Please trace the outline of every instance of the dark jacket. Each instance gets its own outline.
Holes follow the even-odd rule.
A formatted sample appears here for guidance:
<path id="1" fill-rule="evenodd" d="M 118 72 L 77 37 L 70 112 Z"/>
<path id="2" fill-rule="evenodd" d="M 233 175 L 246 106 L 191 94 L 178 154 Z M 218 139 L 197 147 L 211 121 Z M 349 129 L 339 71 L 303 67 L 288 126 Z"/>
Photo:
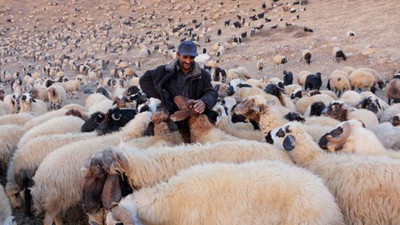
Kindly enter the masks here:
<path id="1" fill-rule="evenodd" d="M 160 66 L 153 70 L 146 71 L 144 75 L 139 79 L 140 86 L 144 93 L 150 97 L 159 98 L 162 102 L 163 106 L 167 108 L 171 113 L 175 112 L 177 108 L 173 101 L 173 96 L 166 90 L 165 85 L 177 72 L 176 66 L 179 60 L 177 60 L 169 64 Z M 201 99 L 206 105 L 206 109 L 212 109 L 215 105 L 217 100 L 218 94 L 213 88 L 211 82 L 211 77 L 209 73 L 199 67 L 199 66 L 196 62 L 191 72 L 191 76 L 187 79 L 184 85 L 188 85 L 189 91 L 189 99 Z"/>

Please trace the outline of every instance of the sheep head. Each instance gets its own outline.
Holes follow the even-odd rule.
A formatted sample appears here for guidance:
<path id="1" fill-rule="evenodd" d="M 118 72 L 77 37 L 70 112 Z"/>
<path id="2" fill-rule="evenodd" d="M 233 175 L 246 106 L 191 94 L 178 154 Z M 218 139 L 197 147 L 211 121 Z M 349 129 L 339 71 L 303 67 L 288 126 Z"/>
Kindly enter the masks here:
<path id="1" fill-rule="evenodd" d="M 56 98 L 56 91 L 54 87 L 50 87 L 48 90 L 48 92 L 50 95 L 50 96 L 54 98 L 55 96 Z"/>
<path id="2" fill-rule="evenodd" d="M 320 148 L 325 149 L 327 149 L 332 152 L 343 149 L 343 147 L 346 143 L 347 140 L 351 133 L 351 126 L 349 122 L 346 122 L 341 124 L 337 127 L 331 131 L 327 133 L 320 139 L 318 145 L 319 143 Z"/>
<path id="3" fill-rule="evenodd" d="M 343 103 L 339 102 L 332 102 L 328 107 L 324 109 L 323 114 L 332 118 L 343 122 L 344 121 L 348 120 L 348 115 L 347 117 L 348 112 L 348 108 L 347 110 Z"/>
<path id="4" fill-rule="evenodd" d="M 234 111 L 236 114 L 242 115 L 247 117 L 247 120 L 252 120 L 256 122 L 257 123 L 259 123 L 260 119 L 260 114 L 264 112 L 268 106 L 268 104 L 257 104 L 256 100 L 253 98 L 248 98 L 235 106 Z"/>
<path id="5" fill-rule="evenodd" d="M 112 132 L 120 130 L 121 127 L 125 126 L 128 122 L 134 118 L 136 114 L 136 110 L 130 109 L 121 109 L 117 108 L 112 109 L 111 108 L 105 116 L 105 118 L 100 124 L 97 128 L 99 135 L 103 135 Z"/>
<path id="6" fill-rule="evenodd" d="M 81 132 L 90 132 L 94 131 L 97 127 L 105 118 L 105 114 L 101 112 L 95 112 L 97 113 L 93 113 L 85 122 L 82 126 L 81 128 Z"/>
<path id="7" fill-rule="evenodd" d="M 357 108 L 363 108 L 371 111 L 375 113 L 376 115 L 381 109 L 381 107 L 378 99 L 373 97 L 374 96 L 369 96 L 360 101 L 360 102 L 357 106 Z"/>
<path id="8" fill-rule="evenodd" d="M 392 125 L 395 126 L 400 126 L 400 114 L 395 115 L 392 119 Z"/>

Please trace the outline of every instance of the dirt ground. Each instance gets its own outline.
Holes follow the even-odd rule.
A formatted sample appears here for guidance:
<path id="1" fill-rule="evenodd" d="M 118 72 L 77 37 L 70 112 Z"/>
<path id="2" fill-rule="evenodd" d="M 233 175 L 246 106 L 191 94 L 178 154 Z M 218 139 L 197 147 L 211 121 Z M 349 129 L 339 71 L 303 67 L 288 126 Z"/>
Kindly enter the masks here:
<path id="1" fill-rule="evenodd" d="M 296 0 L 278 1 L 281 6 L 276 6 L 269 11 L 264 16 L 272 21 L 267 23 L 264 19 L 250 21 L 249 17 L 262 12 L 261 6 L 264 1 L 224 0 L 215 1 L 197 0 L 184 1 L 174 0 L 144 0 L 140 1 L 114 0 L 95 1 L 81 0 L 60 1 L 56 0 L 0 0 L 0 72 L 6 71 L 12 73 L 19 72 L 23 74 L 23 68 L 29 64 L 36 68 L 31 71 L 41 71 L 48 61 L 52 61 L 51 57 L 47 60 L 33 59 L 33 55 L 50 56 L 59 57 L 64 54 L 73 55 L 78 63 L 84 63 L 90 56 L 110 61 L 109 65 L 104 71 L 104 76 L 109 76 L 110 69 L 115 68 L 114 61 L 120 59 L 128 62 L 131 68 L 140 76 L 147 70 L 172 61 L 169 57 L 152 50 L 155 44 L 145 39 L 146 46 L 152 51 L 151 57 L 141 56 L 139 45 L 131 45 L 130 50 L 100 51 L 105 44 L 112 49 L 120 40 L 129 40 L 129 37 L 143 37 L 150 31 L 154 34 L 167 33 L 181 22 L 188 23 L 188 27 L 194 27 L 194 23 L 189 22 L 195 19 L 202 25 L 194 31 L 202 36 L 199 41 L 199 52 L 205 47 L 211 55 L 211 59 L 218 59 L 212 52 L 212 47 L 216 42 L 223 43 L 245 31 L 249 32 L 251 27 L 264 25 L 263 29 L 256 33 L 255 37 L 248 37 L 236 47 L 227 49 L 219 59 L 219 66 L 226 69 L 242 66 L 246 67 L 251 75 L 256 78 L 267 76 L 282 78 L 282 70 L 292 71 L 295 75 L 301 71 L 321 72 L 325 81 L 333 70 L 349 66 L 356 68 L 365 67 L 374 69 L 389 79 L 400 69 L 400 40 L 397 34 L 400 29 L 399 2 L 391 0 L 309 0 L 309 5 L 290 5 L 297 11 L 293 13 L 283 11 L 283 6 Z M 65 224 L 87 224 L 86 217 L 79 207 L 66 213 Z M 13 210 L 18 224 L 34 225 L 41 224 L 41 219 L 26 218 L 21 210 Z M 332 60 L 331 49 L 335 46 L 340 46 L 349 59 L 338 63 Z M 283 69 L 278 69 L 272 64 L 272 57 L 278 54 L 284 55 L 290 60 Z M 300 62 L 301 51 L 305 49 L 310 49 L 312 53 L 311 65 Z M 241 15 L 247 22 L 251 22 L 250 26 L 237 29 L 232 26 L 233 22 L 237 20 L 237 15 Z M 171 33 L 169 40 L 164 39 L 158 43 L 173 44 L 177 46 L 182 36 L 178 37 Z M 79 93 L 76 98 L 68 99 L 68 103 L 75 102 L 83 105 L 88 94 Z M 66 77 L 72 78 L 79 73 L 67 67 L 64 70 Z M 264 70 L 259 72 L 256 67 L 256 62 L 262 58 L 265 62 Z M 97 82 L 93 81 L 86 88 L 92 91 L 96 90 Z M 204 43 L 204 35 L 211 35 L 211 43 Z M 345 35 L 351 30 L 357 34 L 354 39 Z M 6 180 L 4 174 L 0 174 L 0 182 L 4 187 Z M 10 84 L 5 84 L 5 91 L 10 94 Z M 314 29 L 312 33 L 304 32 L 304 27 Z M 231 26 L 224 26 L 224 21 L 231 20 Z M 131 27 L 122 24 L 127 21 L 132 21 Z M 377 95 L 385 99 L 382 89 Z M 217 35 L 217 29 L 222 29 L 222 36 Z M 140 68 L 135 65 L 136 61 L 142 63 Z M 169 24 L 168 17 L 175 20 Z M 273 0 L 267 2 L 268 9 Z M 109 27 L 107 36 L 104 28 Z M 278 24 L 276 29 L 270 28 Z"/>

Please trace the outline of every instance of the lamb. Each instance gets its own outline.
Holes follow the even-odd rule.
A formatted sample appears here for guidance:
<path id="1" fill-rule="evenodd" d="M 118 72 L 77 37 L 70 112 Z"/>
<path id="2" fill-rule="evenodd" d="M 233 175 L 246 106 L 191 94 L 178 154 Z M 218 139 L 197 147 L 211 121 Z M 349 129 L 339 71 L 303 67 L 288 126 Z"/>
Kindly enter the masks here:
<path id="1" fill-rule="evenodd" d="M 391 104 L 391 100 L 394 100 L 394 103 L 400 103 L 400 75 L 396 76 L 394 76 L 387 86 L 385 92 L 388 99 L 388 103 L 389 105 Z"/>
<path id="2" fill-rule="evenodd" d="M 107 225 L 114 225 L 120 222 L 127 224 L 133 224 L 134 215 L 138 215 L 139 221 L 143 223 L 156 224 L 166 223 L 171 224 L 271 224 L 344 224 L 343 216 L 332 195 L 328 190 L 321 179 L 307 171 L 278 161 L 265 161 L 247 162 L 239 164 L 218 163 L 195 166 L 180 172 L 166 182 L 162 182 L 152 187 L 143 188 L 124 198 L 107 216 Z M 274 196 L 292 196 L 290 200 L 285 198 L 275 199 Z M 201 185 L 203 191 L 193 191 Z M 285 176 L 281 176 L 281 171 L 285 171 Z M 199 207 L 198 202 L 204 203 Z M 182 198 L 187 200 L 182 203 Z M 291 201 L 290 205 L 285 201 Z M 281 187 L 291 187 L 283 189 Z M 251 189 L 251 194 L 247 191 Z M 240 204 L 244 202 L 249 204 Z"/>
<path id="3" fill-rule="evenodd" d="M 277 55 L 273 57 L 273 62 L 276 66 L 278 68 L 284 67 L 282 66 L 288 62 L 288 60 L 285 56 L 281 55 Z"/>
<path id="4" fill-rule="evenodd" d="M 34 116 L 28 113 L 20 113 L 16 114 L 6 115 L 0 116 L 0 125 L 13 124 L 22 126 L 30 120 L 31 120 L 35 117 Z"/>
<path id="5" fill-rule="evenodd" d="M 4 125 L 0 126 L 0 174 L 3 174 L 8 165 L 9 161 L 17 146 L 18 142 L 23 134 L 25 133 L 25 129 L 22 127 L 18 125 L 8 124 L 9 125 Z"/>
<path id="6" fill-rule="evenodd" d="M 290 160 L 285 152 L 279 151 L 271 145 L 254 141 L 242 140 L 244 141 L 223 142 L 201 145 L 186 145 L 175 147 L 170 147 L 149 149 L 144 153 L 140 150 L 134 148 L 123 150 L 114 148 L 92 156 L 86 165 L 86 175 L 83 200 L 84 204 L 84 209 L 89 215 L 89 219 L 93 218 L 101 205 L 97 200 L 102 194 L 102 199 L 106 199 L 101 204 L 105 209 L 109 209 L 110 205 L 107 199 L 115 193 L 119 187 L 114 185 L 112 189 L 102 193 L 97 190 L 93 190 L 94 186 L 106 186 L 114 181 L 120 182 L 120 175 L 125 175 L 125 178 L 130 187 L 137 189 L 154 185 L 158 182 L 166 180 L 181 170 L 197 164 L 208 162 L 241 162 L 259 159 L 263 159 L 276 160 L 291 164 Z M 99 171 L 108 175 L 109 181 L 103 180 L 97 180 L 97 174 L 92 172 Z M 115 203 L 119 201 L 120 197 L 114 199 Z"/>
<path id="7" fill-rule="evenodd" d="M 312 55 L 310 50 L 303 50 L 301 54 L 302 56 L 300 62 L 304 59 L 309 66 L 311 62 L 311 59 Z"/>
<path id="8" fill-rule="evenodd" d="M 296 164 L 309 170 L 322 178 L 330 191 L 335 197 L 344 216 L 346 224 L 396 224 L 400 223 L 400 206 L 398 203 L 400 200 L 400 188 L 396 182 L 400 177 L 400 161 L 383 156 L 376 156 L 345 154 L 334 154 L 322 151 L 319 147 L 298 123 L 289 123 L 285 125 L 277 128 L 272 131 L 272 139 L 275 146 L 288 151 L 291 158 Z"/>
<path id="9" fill-rule="evenodd" d="M 346 61 L 346 57 L 343 51 L 340 47 L 333 47 L 332 51 L 332 55 L 335 61 L 336 59 L 336 62 L 340 62 L 340 58 L 341 58 L 345 61 Z"/>
<path id="10" fill-rule="evenodd" d="M 344 92 L 350 90 L 350 88 L 351 88 L 349 79 L 347 73 L 340 70 L 334 70 L 330 75 L 329 80 L 328 78 L 327 89 L 330 90 L 334 90 L 338 95 L 339 96 Z"/>
<path id="11" fill-rule="evenodd" d="M 18 144 L 18 148 L 22 148 L 26 143 L 36 137 L 52 134 L 60 134 L 71 133 L 75 132 L 76 133 L 80 132 L 80 129 L 84 122 L 82 119 L 74 116 L 63 116 L 59 117 L 55 117 L 39 125 L 32 128 L 25 133 L 20 140 Z"/>
<path id="12" fill-rule="evenodd" d="M 62 105 L 66 100 L 66 96 L 67 96 L 65 89 L 60 85 L 53 85 L 48 88 L 48 97 L 50 104 L 50 108 L 53 109 L 60 109 Z"/>
<path id="13" fill-rule="evenodd" d="M 30 93 L 24 93 L 21 97 L 21 110 L 19 111 L 23 112 L 30 113 L 35 116 L 39 116 L 45 114 L 47 111 L 47 106 L 43 101 L 39 100 L 35 100 Z"/>
<path id="14" fill-rule="evenodd" d="M 151 112 L 145 112 L 139 114 L 119 132 L 86 140 L 78 141 L 62 147 L 50 153 L 43 161 L 40 165 L 33 179 L 35 184 L 31 189 L 32 199 L 37 213 L 44 211 L 46 212 L 44 221 L 44 225 L 51 225 L 55 219 L 56 224 L 62 224 L 60 213 L 77 204 L 81 199 L 84 180 L 84 175 L 80 170 L 84 165 L 87 159 L 92 155 L 119 144 L 122 138 L 125 141 L 142 136 L 151 119 Z M 61 162 L 66 166 L 60 167 Z M 52 173 L 47 172 L 52 170 Z"/>
<path id="15" fill-rule="evenodd" d="M 13 216 L 12 217 L 12 212 L 10 206 L 9 200 L 8 200 L 3 187 L 4 186 L 0 185 L 0 224 L 7 225 L 16 225 L 16 223 Z"/>
<path id="16" fill-rule="evenodd" d="M 356 119 L 362 121 L 367 128 L 373 126 L 377 125 L 379 122 L 377 116 L 372 112 L 368 110 L 364 109 L 355 109 L 347 105 L 340 101 L 334 101 L 325 109 L 323 113 L 328 116 L 343 122 L 344 121 L 352 119 Z"/>
<path id="17" fill-rule="evenodd" d="M 354 71 L 349 75 L 350 85 L 351 83 L 351 89 L 353 90 L 356 88 L 364 88 L 374 93 L 375 92 L 375 88 L 374 86 L 376 82 L 374 75 L 369 71 L 367 71 L 362 69 L 358 69 Z"/>
<path id="18" fill-rule="evenodd" d="M 69 133 L 65 134 L 60 134 L 41 136 L 33 139 L 28 142 L 21 148 L 16 150 L 13 157 L 13 168 L 8 169 L 14 172 L 12 174 L 8 179 L 8 183 L 7 184 L 9 193 L 17 193 L 25 190 L 25 203 L 27 206 L 25 214 L 30 215 L 30 193 L 28 187 L 33 186 L 32 178 L 40 164 L 49 153 L 65 145 L 78 141 L 96 137 L 97 133 L 89 133 L 85 134 L 77 133 Z M 11 199 L 14 196 L 10 196 Z"/>

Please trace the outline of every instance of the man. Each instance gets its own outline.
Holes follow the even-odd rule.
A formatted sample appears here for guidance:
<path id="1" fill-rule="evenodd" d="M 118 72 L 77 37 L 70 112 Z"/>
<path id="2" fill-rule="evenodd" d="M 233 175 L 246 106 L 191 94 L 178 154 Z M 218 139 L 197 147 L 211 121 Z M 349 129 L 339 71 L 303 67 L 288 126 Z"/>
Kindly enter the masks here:
<path id="1" fill-rule="evenodd" d="M 218 95 L 216 91 L 212 87 L 210 74 L 202 69 L 200 67 L 194 60 L 197 55 L 197 46 L 191 41 L 184 41 L 178 46 L 177 57 L 178 59 L 169 64 L 160 66 L 153 70 L 149 70 L 141 77 L 139 82 L 142 89 L 145 94 L 151 97 L 157 98 L 161 100 L 162 107 L 168 110 L 171 114 L 178 110 L 178 109 L 173 100 L 176 95 L 181 95 L 190 99 L 194 99 L 194 108 L 196 112 L 200 114 L 209 112 L 216 103 Z M 187 123 L 179 124 L 181 128 L 187 127 Z"/>

